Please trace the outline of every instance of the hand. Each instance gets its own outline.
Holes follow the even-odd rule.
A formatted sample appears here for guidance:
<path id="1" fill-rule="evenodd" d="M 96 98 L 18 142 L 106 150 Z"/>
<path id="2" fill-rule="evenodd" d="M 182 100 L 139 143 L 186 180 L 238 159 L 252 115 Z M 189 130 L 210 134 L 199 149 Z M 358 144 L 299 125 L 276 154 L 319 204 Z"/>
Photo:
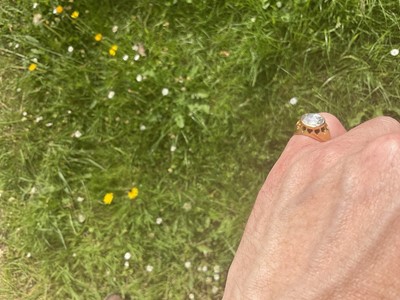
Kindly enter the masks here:
<path id="1" fill-rule="evenodd" d="M 309 137 L 298 135 L 293 136 L 269 174 L 257 198 L 238 249 L 229 271 L 223 299 L 264 299 L 400 299 L 400 123 L 390 117 L 379 117 L 366 122 L 347 132 L 338 120 L 330 114 L 322 114 L 325 118 L 333 138 L 326 142 L 319 142 Z"/>

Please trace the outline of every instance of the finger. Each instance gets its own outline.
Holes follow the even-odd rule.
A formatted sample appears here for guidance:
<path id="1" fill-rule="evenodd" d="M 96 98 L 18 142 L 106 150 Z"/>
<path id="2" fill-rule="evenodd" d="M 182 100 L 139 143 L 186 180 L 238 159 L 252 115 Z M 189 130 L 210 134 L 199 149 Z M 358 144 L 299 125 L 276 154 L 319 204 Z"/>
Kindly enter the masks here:
<path id="1" fill-rule="evenodd" d="M 325 142 L 318 141 L 310 137 L 302 135 L 293 135 L 289 141 L 282 154 L 282 155 L 286 155 L 288 153 L 296 152 L 300 149 L 310 145 L 313 145 L 321 143 L 327 143 Z M 329 113 L 319 113 L 324 118 L 330 132 L 331 138 L 332 140 L 346 133 L 346 130 L 338 118 L 333 115 Z"/>
<path id="2" fill-rule="evenodd" d="M 382 116 L 367 121 L 359 125 L 352 129 L 346 134 L 344 138 L 348 139 L 348 140 L 356 143 L 365 144 L 378 138 L 385 135 L 392 134 L 400 133 L 400 122 L 390 117 Z"/>

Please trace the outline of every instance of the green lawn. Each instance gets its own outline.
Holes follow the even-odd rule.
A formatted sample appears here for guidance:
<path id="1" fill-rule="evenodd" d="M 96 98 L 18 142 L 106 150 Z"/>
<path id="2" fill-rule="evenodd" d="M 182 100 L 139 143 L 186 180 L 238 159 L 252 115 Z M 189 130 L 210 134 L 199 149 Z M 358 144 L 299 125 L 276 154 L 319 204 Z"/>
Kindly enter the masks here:
<path id="1" fill-rule="evenodd" d="M 151 1 L 105 0 L 61 1 L 40 0 L 36 2 L 0 0 L 0 299 L 102 299 L 111 292 L 126 294 L 133 299 L 221 299 L 227 272 L 258 190 L 292 133 L 297 119 L 305 112 L 328 111 L 338 116 L 348 129 L 374 116 L 385 115 L 400 119 L 400 55 L 394 50 L 400 48 L 400 7 L 397 1 L 364 0 L 360 1 L 273 1 L 261 0 L 203 1 L 181 0 Z M 113 203 L 106 204 L 102 201 L 107 193 L 113 193 Z M 127 192 L 136 187 L 139 192 L 135 199 L 130 199 Z"/>

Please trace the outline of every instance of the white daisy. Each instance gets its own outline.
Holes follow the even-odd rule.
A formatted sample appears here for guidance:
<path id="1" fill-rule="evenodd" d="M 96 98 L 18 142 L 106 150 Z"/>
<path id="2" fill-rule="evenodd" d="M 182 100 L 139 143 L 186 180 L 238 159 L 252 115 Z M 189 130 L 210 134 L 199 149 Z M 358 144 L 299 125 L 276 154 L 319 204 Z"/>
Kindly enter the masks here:
<path id="1" fill-rule="evenodd" d="M 298 102 L 298 98 L 296 97 L 294 97 L 290 99 L 289 102 L 291 105 L 296 105 Z"/>
<path id="2" fill-rule="evenodd" d="M 220 266 L 219 265 L 215 265 L 213 269 L 214 271 L 214 273 L 220 273 Z"/>
<path id="3" fill-rule="evenodd" d="M 79 223 L 83 223 L 86 219 L 86 218 L 83 214 L 79 214 L 78 217 L 78 219 Z"/>
<path id="4" fill-rule="evenodd" d="M 152 272 L 154 268 L 153 266 L 149 265 L 146 266 L 146 271 L 148 272 Z"/>
<path id="5" fill-rule="evenodd" d="M 163 96 L 167 96 L 169 93 L 169 89 L 167 88 L 163 88 L 162 90 L 162 94 Z"/>
<path id="6" fill-rule="evenodd" d="M 72 136 L 76 138 L 80 138 L 82 135 L 82 133 L 78 130 L 74 132 Z"/>
<path id="7" fill-rule="evenodd" d="M 108 95 L 108 99 L 112 99 L 115 95 L 115 92 L 113 91 L 109 91 Z"/>
<path id="8" fill-rule="evenodd" d="M 392 55 L 393 56 L 397 56 L 399 53 L 399 49 L 395 49 L 397 48 L 393 49 L 390 51 L 391 56 Z"/>

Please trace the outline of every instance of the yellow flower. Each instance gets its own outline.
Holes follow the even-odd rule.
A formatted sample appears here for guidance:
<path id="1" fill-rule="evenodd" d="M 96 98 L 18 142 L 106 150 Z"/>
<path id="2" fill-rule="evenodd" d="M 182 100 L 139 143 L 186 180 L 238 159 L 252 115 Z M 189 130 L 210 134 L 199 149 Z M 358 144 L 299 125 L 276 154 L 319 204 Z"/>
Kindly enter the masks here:
<path id="1" fill-rule="evenodd" d="M 60 14 L 63 12 L 63 7 L 60 5 L 58 5 L 55 9 L 55 13 Z"/>
<path id="2" fill-rule="evenodd" d="M 112 203 L 114 195 L 112 194 L 114 193 L 106 193 L 103 199 L 104 204 L 108 205 Z"/>
<path id="3" fill-rule="evenodd" d="M 97 42 L 100 42 L 101 41 L 103 37 L 101 33 L 97 33 L 94 38 Z"/>
<path id="4" fill-rule="evenodd" d="M 118 46 L 116 45 L 112 45 L 110 49 L 109 48 L 109 53 L 111 56 L 115 56 L 118 49 Z"/>
<path id="5" fill-rule="evenodd" d="M 138 188 L 135 187 L 131 189 L 128 193 L 128 197 L 132 200 L 133 200 L 138 196 L 138 192 L 139 192 Z"/>
<path id="6" fill-rule="evenodd" d="M 36 70 L 37 68 L 37 64 L 33 63 L 31 63 L 28 68 L 29 72 L 30 70 L 31 72 Z"/>
<path id="7" fill-rule="evenodd" d="M 71 15 L 71 18 L 76 19 L 79 17 L 79 12 L 78 11 L 74 11 Z"/>

